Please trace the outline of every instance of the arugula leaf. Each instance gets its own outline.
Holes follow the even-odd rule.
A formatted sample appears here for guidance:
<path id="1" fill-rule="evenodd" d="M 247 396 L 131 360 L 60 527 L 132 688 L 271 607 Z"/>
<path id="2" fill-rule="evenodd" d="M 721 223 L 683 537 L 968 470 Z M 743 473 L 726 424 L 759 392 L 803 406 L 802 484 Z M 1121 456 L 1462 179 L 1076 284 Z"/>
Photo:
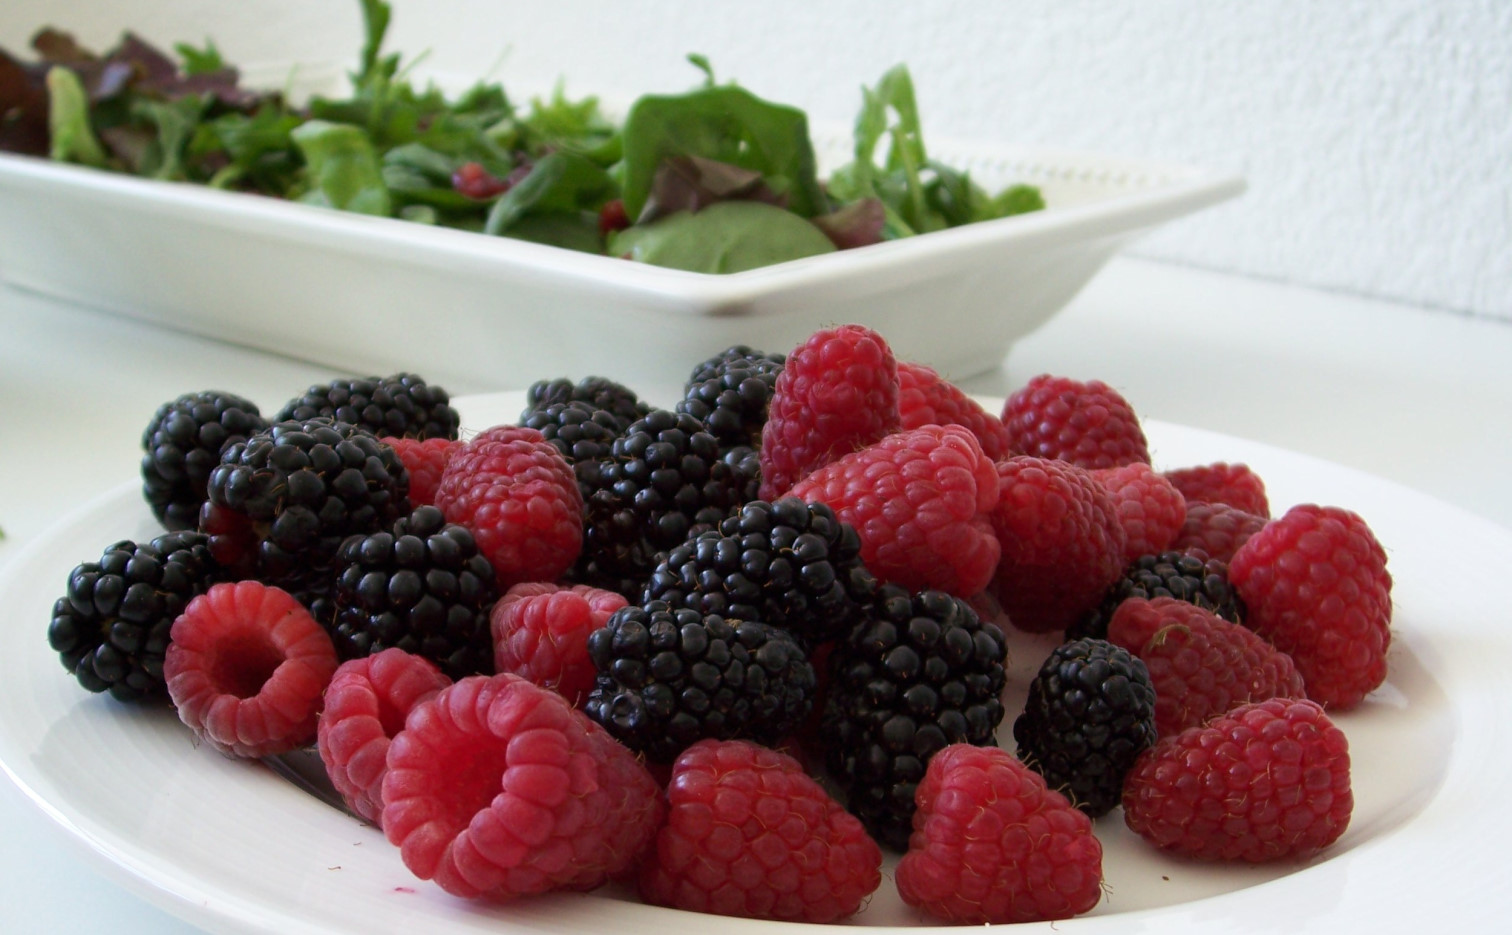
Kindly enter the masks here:
<path id="1" fill-rule="evenodd" d="M 198 49 L 186 43 L 178 43 L 173 47 L 183 61 L 185 73 L 189 75 L 212 74 L 219 72 L 226 68 L 223 57 L 212 41 L 207 40 L 203 49 Z"/>
<path id="2" fill-rule="evenodd" d="M 768 102 L 735 85 L 706 87 L 678 96 L 642 96 L 633 104 L 622 129 L 623 149 L 623 198 L 628 216 L 636 220 L 644 207 L 657 173 L 665 159 L 675 156 L 696 156 L 759 171 L 773 189 L 786 195 L 788 209 L 804 218 L 829 211 L 828 200 L 819 182 L 805 113 L 797 108 Z"/>
<path id="3" fill-rule="evenodd" d="M 299 198 L 300 202 L 379 216 L 389 216 L 392 212 L 392 201 L 383 180 L 380 163 L 368 138 L 359 127 L 312 119 L 294 130 L 290 135 L 307 163 L 310 188 Z"/>
<path id="4" fill-rule="evenodd" d="M 48 70 L 45 78 L 49 101 L 50 157 L 55 160 L 76 162 L 96 167 L 105 167 L 107 160 L 106 154 L 91 127 L 87 96 L 79 77 L 70 69 L 64 66 L 54 66 Z"/>
<path id="5" fill-rule="evenodd" d="M 173 100 L 137 99 L 132 106 L 133 114 L 156 128 L 156 136 L 153 145 L 137 169 L 140 173 L 153 178 L 168 180 L 184 180 L 189 175 L 185 163 L 185 152 L 202 120 L 207 101 L 196 95 L 189 95 Z"/>
<path id="6" fill-rule="evenodd" d="M 1008 187 L 990 200 L 986 219 L 1010 216 L 1044 209 L 1046 204 L 1041 192 L 1037 187 L 1025 184 L 1018 184 Z"/>

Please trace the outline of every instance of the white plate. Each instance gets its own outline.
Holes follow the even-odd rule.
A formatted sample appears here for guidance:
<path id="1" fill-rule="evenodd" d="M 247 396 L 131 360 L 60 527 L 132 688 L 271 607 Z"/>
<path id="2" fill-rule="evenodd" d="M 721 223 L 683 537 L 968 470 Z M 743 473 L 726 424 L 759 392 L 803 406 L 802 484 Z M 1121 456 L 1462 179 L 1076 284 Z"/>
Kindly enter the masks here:
<path id="1" fill-rule="evenodd" d="M 1077 293 L 1118 249 L 1154 227 L 1239 194 L 1245 185 L 1235 176 L 1190 168 L 1028 148 L 936 145 L 930 152 L 993 188 L 1019 181 L 1041 185 L 1047 210 L 729 275 L 693 273 L 405 221 L 363 216 L 197 186 L 149 180 L 0 153 L 0 277 L 18 286 L 81 304 L 364 374 L 416 370 L 460 393 L 525 388 L 533 373 L 613 374 L 631 386 L 679 380 L 712 352 L 740 342 L 769 351 L 796 346 L 817 328 L 842 321 L 866 324 L 885 334 L 898 353 L 957 379 L 998 367 L 1013 342 L 1041 325 Z M 838 150 L 838 138 L 815 136 L 820 154 Z"/>
<path id="2" fill-rule="evenodd" d="M 1145 424 L 1158 467 L 1175 467 L 1221 460 L 1246 462 L 1265 478 L 1276 512 L 1301 501 L 1334 504 L 1361 512 L 1388 550 L 1396 606 L 1389 682 L 1356 711 L 1337 716 L 1351 743 L 1356 809 L 1350 829 L 1333 848 L 1306 864 L 1259 867 L 1204 866 L 1160 857 L 1126 830 L 1117 811 L 1096 823 L 1105 851 L 1106 897 L 1091 914 L 1053 925 L 1056 932 L 1339 932 L 1474 931 L 1508 909 L 1501 848 L 1512 835 L 1512 812 L 1501 801 L 1512 758 L 1503 694 L 1512 639 L 1501 583 L 1512 556 L 1512 534 L 1494 524 L 1370 475 L 1264 445 L 1158 422 Z M 7 651 L 0 655 L 0 763 L 12 779 L 102 870 L 165 909 L 213 932 L 342 935 L 497 932 L 502 924 L 540 932 L 653 932 L 692 935 L 707 931 L 708 917 L 640 905 L 615 888 L 487 906 L 456 899 L 411 876 L 379 832 L 311 798 L 260 764 L 227 759 L 196 745 L 168 710 L 146 711 L 87 694 L 64 672 L 42 635 L 69 570 L 120 538 L 147 539 L 158 532 L 133 482 L 66 518 L 8 565 L 0 577 Z M 475 428 L 515 420 L 524 396 L 513 393 L 459 400 L 465 424 Z M 927 924 L 900 903 L 888 877 L 857 923 L 885 927 Z M 1025 682 L 1053 641 L 1011 634 L 1018 704 Z M 717 922 L 725 930 L 771 935 L 792 926 L 732 919 Z"/>

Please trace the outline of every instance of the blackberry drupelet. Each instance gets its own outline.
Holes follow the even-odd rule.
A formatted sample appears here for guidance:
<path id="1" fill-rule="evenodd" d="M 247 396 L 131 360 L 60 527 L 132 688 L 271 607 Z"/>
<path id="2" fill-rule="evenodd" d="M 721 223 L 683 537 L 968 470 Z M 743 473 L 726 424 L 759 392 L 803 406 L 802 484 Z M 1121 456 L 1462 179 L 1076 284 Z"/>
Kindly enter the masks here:
<path id="1" fill-rule="evenodd" d="M 155 516 L 170 530 L 194 529 L 206 495 L 207 480 L 226 447 L 268 427 L 256 404 L 232 393 L 210 390 L 185 394 L 159 406 L 142 435 L 143 457 L 141 463 L 144 497 Z"/>
<path id="2" fill-rule="evenodd" d="M 463 526 L 447 523 L 440 509 L 425 505 L 395 522 L 391 531 L 347 538 L 341 546 L 333 600 L 334 620 L 330 627 L 336 648 L 342 659 L 362 658 L 394 647 L 431 660 L 452 680 L 494 670 L 489 614 L 498 595 L 493 567 L 479 551 L 472 534 Z"/>
<path id="3" fill-rule="evenodd" d="M 810 648 L 844 633 L 862 618 L 877 594 L 878 582 L 862 562 L 860 539 L 855 529 L 837 519 L 832 509 L 823 503 L 810 504 L 793 497 L 774 502 L 749 501 L 721 522 L 716 530 L 704 532 L 674 548 L 652 573 L 642 597 L 721 616 L 760 621 L 789 631 Z"/>
<path id="4" fill-rule="evenodd" d="M 600 473 L 599 460 L 611 456 L 614 439 L 623 434 L 629 423 L 622 422 L 612 411 L 597 408 L 591 403 L 580 400 L 568 400 L 546 404 L 538 408 L 528 408 L 522 413 L 519 425 L 540 431 L 544 439 L 558 449 L 572 466 L 585 502 L 597 486 Z"/>
<path id="5" fill-rule="evenodd" d="M 762 352 L 743 345 L 735 345 L 694 368 L 686 385 L 684 398 L 676 406 L 677 411 L 689 413 L 702 420 L 723 446 L 758 446 L 777 377 L 785 363 L 785 355 Z"/>
<path id="6" fill-rule="evenodd" d="M 611 615 L 606 625 L 588 636 L 588 652 L 599 674 L 585 711 L 624 744 L 656 761 L 670 762 L 684 749 L 702 738 L 745 739 L 771 746 L 788 736 L 810 710 L 817 679 L 804 649 L 787 632 L 762 623 L 701 614 L 691 609 L 673 609 L 664 602 L 651 602 L 641 607 L 629 605 Z"/>
<path id="7" fill-rule="evenodd" d="M 640 400 L 635 392 L 622 384 L 601 376 L 588 376 L 576 382 L 566 378 L 538 381 L 528 388 L 526 406 L 521 418 L 527 418 L 531 413 L 559 403 L 576 402 L 584 403 L 594 409 L 605 411 L 618 422 L 621 430 L 650 414 L 651 406 Z"/>
<path id="8" fill-rule="evenodd" d="M 461 416 L 450 404 L 449 394 L 441 387 L 428 385 L 422 377 L 407 372 L 390 376 L 332 380 L 329 384 L 311 386 L 304 395 L 290 401 L 278 412 L 273 421 L 307 420 L 322 417 L 359 426 L 380 437 L 414 438 L 421 440 L 432 438 L 457 439 Z"/>
<path id="9" fill-rule="evenodd" d="M 743 502 L 754 486 L 738 465 L 752 462 L 723 459 L 716 439 L 691 415 L 656 409 L 614 441 L 609 458 L 600 459 L 594 485 L 585 500 L 585 522 L 582 551 L 572 573 L 574 580 L 624 594 L 632 603 L 639 600 L 647 579 L 666 553 L 695 534 L 712 528 Z"/>
<path id="10" fill-rule="evenodd" d="M 1031 683 L 1025 710 L 1015 721 L 1013 731 L 1019 758 L 1045 777 L 1047 785 L 1062 792 L 1078 808 L 1093 818 L 1107 813 L 1121 802 L 1123 781 L 1138 755 L 1157 741 L 1154 691 L 1145 663 L 1122 648 L 1102 639 L 1084 638 L 1063 643 L 1050 654 Z"/>
<path id="11" fill-rule="evenodd" d="M 835 644 L 830 658 L 827 697 L 818 732 L 830 774 L 846 792 L 847 805 L 879 843 L 900 851 L 906 850 L 915 808 L 914 794 L 932 755 L 952 743 L 995 746 L 995 732 L 1005 714 L 1000 698 L 1005 683 L 1006 639 L 996 624 L 981 620 L 965 601 L 941 591 L 910 592 L 896 585 L 882 586 L 870 617 L 856 626 Z"/>
<path id="12" fill-rule="evenodd" d="M 305 421 L 284 421 L 227 448 L 210 477 L 199 527 L 210 536 L 210 550 L 217 560 L 243 577 L 253 577 L 293 593 L 321 619 L 329 618 L 317 603 L 334 585 L 336 553 L 347 535 L 374 533 L 391 527 L 395 520 L 409 512 L 407 471 L 396 453 L 371 432 L 348 423 L 318 418 Z"/>
<path id="13" fill-rule="evenodd" d="M 1233 623 L 1242 623 L 1243 610 L 1240 600 L 1228 583 L 1227 564 L 1217 559 L 1182 551 L 1168 551 L 1142 556 L 1135 560 L 1109 589 L 1098 606 L 1067 629 L 1065 636 L 1069 640 L 1087 637 L 1105 640 L 1109 622 L 1119 603 L 1130 597 L 1147 598 L 1170 597 L 1196 604 Z"/>
<path id="14" fill-rule="evenodd" d="M 193 530 L 165 533 L 142 545 L 126 539 L 105 549 L 99 561 L 81 564 L 69 573 L 66 594 L 55 602 L 48 632 L 48 643 L 82 686 L 92 692 L 107 692 L 120 701 L 137 701 L 168 697 L 162 669 L 173 623 L 191 600 L 227 576 L 210 555 L 207 537 Z"/>

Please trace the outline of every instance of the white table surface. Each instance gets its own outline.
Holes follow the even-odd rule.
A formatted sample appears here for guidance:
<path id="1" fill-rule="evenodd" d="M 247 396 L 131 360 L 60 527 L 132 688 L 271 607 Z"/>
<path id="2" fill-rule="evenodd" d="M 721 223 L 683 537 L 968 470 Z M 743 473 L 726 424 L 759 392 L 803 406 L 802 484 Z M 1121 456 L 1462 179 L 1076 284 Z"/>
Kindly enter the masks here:
<path id="1" fill-rule="evenodd" d="M 1119 389 L 1143 417 L 1222 431 L 1357 467 L 1512 528 L 1512 325 L 1128 259 L 1117 259 L 1056 319 L 1014 348 L 1000 371 L 961 381 L 971 391 L 1001 396 L 1040 372 L 1101 379 Z M 215 387 L 241 393 L 270 412 L 309 385 L 338 376 L 330 368 L 278 357 L 88 311 L 0 286 L 0 546 L 2 565 L 65 511 L 138 476 L 140 432 L 158 404 L 183 392 Z M 7 781 L 0 782 L 0 932 L 41 933 L 109 930 L 114 935 L 183 935 L 198 931 L 96 871 L 68 838 Z M 538 378 L 565 374 L 522 375 L 517 389 Z M 452 386 L 454 394 L 483 389 Z"/>

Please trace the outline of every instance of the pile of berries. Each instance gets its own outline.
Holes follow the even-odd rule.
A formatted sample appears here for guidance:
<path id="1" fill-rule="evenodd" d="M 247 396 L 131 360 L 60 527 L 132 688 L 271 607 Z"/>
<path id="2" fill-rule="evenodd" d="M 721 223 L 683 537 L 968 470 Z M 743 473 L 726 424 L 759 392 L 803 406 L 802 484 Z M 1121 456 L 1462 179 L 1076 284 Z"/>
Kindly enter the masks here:
<path id="1" fill-rule="evenodd" d="M 514 424 L 462 428 L 446 392 L 411 373 L 311 387 L 265 420 L 249 400 L 213 390 L 165 402 L 144 432 L 143 496 L 167 530 L 149 543 L 118 542 L 72 572 L 53 612 L 48 640 L 83 687 L 131 703 L 165 698 L 201 740 L 230 757 L 265 757 L 313 746 L 350 811 L 380 828 L 413 873 L 460 897 L 499 901 L 621 880 L 655 905 L 763 919 L 830 922 L 851 918 L 882 883 L 883 850 L 902 854 L 890 879 L 921 918 L 964 924 L 1064 919 L 1093 909 L 1104 895 L 1098 823 L 1114 812 L 1152 847 L 1204 860 L 1265 861 L 1312 855 L 1338 840 L 1353 810 L 1347 741 L 1330 716 L 1358 705 L 1385 680 L 1392 604 L 1384 551 L 1360 516 L 1338 507 L 1302 503 L 1273 518 L 1262 478 L 1242 463 L 1156 467 L 1134 408 L 1109 385 L 1041 374 L 991 412 L 925 364 L 897 360 L 881 334 L 842 324 L 779 353 L 732 346 L 695 368 L 674 408 L 658 409 L 606 376 L 538 381 Z M 1028 684 L 1022 710 L 1005 709 L 1009 653 L 1060 638 Z"/>

